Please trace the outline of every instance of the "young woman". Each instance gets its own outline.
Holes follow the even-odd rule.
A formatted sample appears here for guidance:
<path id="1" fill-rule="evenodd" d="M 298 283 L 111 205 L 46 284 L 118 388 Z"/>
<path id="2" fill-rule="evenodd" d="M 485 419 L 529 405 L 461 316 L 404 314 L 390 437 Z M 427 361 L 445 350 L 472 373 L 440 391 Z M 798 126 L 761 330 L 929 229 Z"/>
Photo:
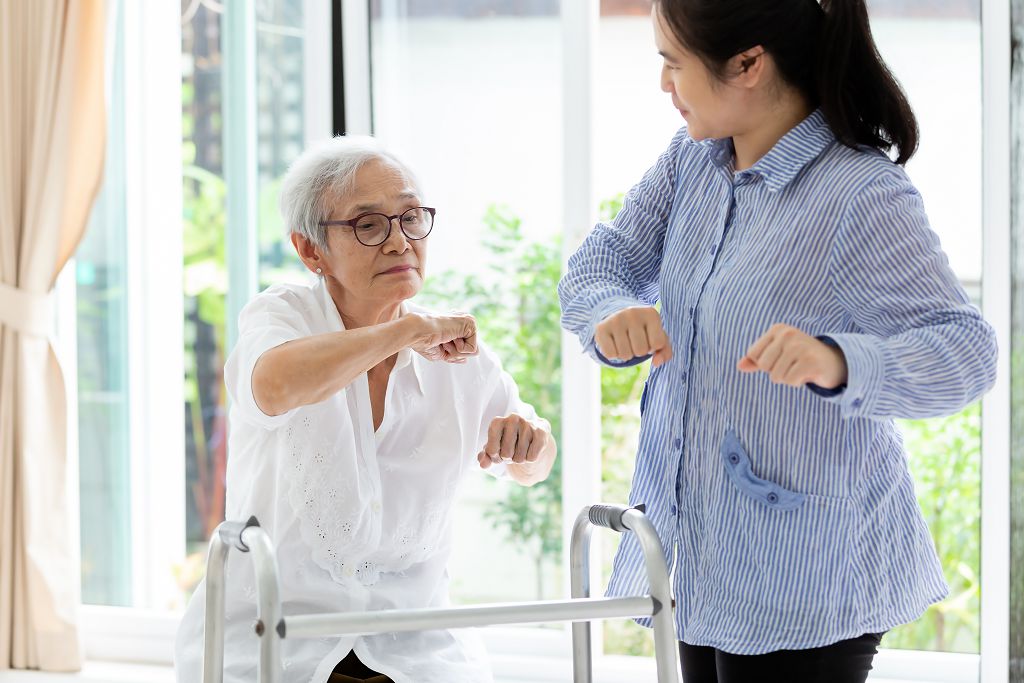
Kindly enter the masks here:
<path id="1" fill-rule="evenodd" d="M 863 682 L 884 631 L 913 620 L 948 591 L 919 507 L 894 419 L 952 414 L 982 395 L 994 382 L 996 351 L 993 331 L 970 304 L 927 222 L 921 198 L 902 168 L 917 146 L 917 124 L 904 94 L 876 52 L 863 0 L 656 0 L 652 16 L 657 47 L 664 60 L 661 84 L 687 124 L 627 198 L 615 222 L 597 225 L 573 257 L 559 288 L 565 325 L 600 362 L 622 366 L 654 358 L 641 404 L 642 427 L 630 503 L 644 503 L 672 564 L 682 667 L 686 683 L 762 680 Z M 643 590 L 642 558 L 637 544 L 627 536 L 616 557 L 609 593 L 617 596 Z"/>

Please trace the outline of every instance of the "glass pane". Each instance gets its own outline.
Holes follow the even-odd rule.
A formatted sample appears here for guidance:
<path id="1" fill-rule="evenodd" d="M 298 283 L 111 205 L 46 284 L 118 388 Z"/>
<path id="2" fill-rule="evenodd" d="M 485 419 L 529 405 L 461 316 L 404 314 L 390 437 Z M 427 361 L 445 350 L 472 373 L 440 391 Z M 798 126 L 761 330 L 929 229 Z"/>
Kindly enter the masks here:
<path id="1" fill-rule="evenodd" d="M 260 289 L 276 283 L 309 280 L 310 276 L 299 260 L 290 242 L 286 239 L 278 205 L 280 182 L 290 163 L 302 152 L 304 143 L 303 70 L 303 0 L 261 0 L 257 5 L 257 83 L 258 167 L 259 197 L 258 201 L 259 269 Z"/>
<path id="2" fill-rule="evenodd" d="M 906 90 L 922 127 L 920 151 L 906 169 L 924 198 L 930 220 L 954 268 L 975 303 L 980 303 L 981 257 L 981 157 L 980 24 L 978 3 L 925 0 L 912 4 L 871 2 L 872 28 L 883 56 Z M 980 406 L 975 405 L 952 417 L 930 420 L 901 421 L 920 504 L 931 529 L 951 590 L 950 597 L 913 623 L 890 632 L 882 644 L 887 647 L 973 652 L 979 648 L 980 450 Z M 609 217 L 618 208 L 614 198 L 629 189 L 665 148 L 679 120 L 657 85 L 661 62 L 654 48 L 647 0 L 603 0 L 597 78 L 597 183 Z M 638 397 L 648 370 L 602 371 L 604 456 L 603 499 L 625 502 L 631 479 L 639 424 Z M 632 623 L 610 622 L 606 625 L 605 650 L 610 654 L 653 654 L 650 637 Z M 630 145 L 608 144 L 624 131 L 629 131 Z M 615 547 L 606 547 L 605 576 Z"/>
<path id="3" fill-rule="evenodd" d="M 1011 313 L 1011 421 L 1010 542 L 1009 565 L 1010 600 L 1009 647 L 1009 681 L 1024 680 L 1024 61 L 1019 47 L 1024 44 L 1018 37 L 1016 56 L 1012 62 L 1010 103 L 1011 109 L 1011 217 L 1012 268 Z M 1024 0 L 1014 0 L 1011 4 L 1011 25 L 1016 27 L 1017 37 L 1024 26 Z"/>
<path id="4" fill-rule="evenodd" d="M 561 70 L 559 5 L 555 0 L 515 3 L 487 0 L 471 3 L 438 3 L 386 0 L 373 4 L 371 19 L 374 132 L 409 164 L 422 181 L 426 204 L 439 209 L 430 239 L 430 273 L 420 303 L 442 310 L 468 310 L 476 314 L 483 339 L 495 350 L 518 383 L 522 396 L 552 423 L 557 439 L 561 412 L 559 311 L 555 288 L 561 268 Z M 453 601 L 464 602 L 549 598 L 562 595 L 561 550 L 561 478 L 558 464 L 549 481 L 529 489 L 480 475 L 465 482 L 455 517 L 456 535 L 450 570 Z"/>
<path id="5" fill-rule="evenodd" d="M 183 64 L 182 104 L 183 110 L 185 297 L 187 536 L 188 558 L 178 574 L 182 590 L 189 594 L 202 577 L 206 544 L 212 530 L 223 520 L 227 450 L 226 393 L 223 384 L 223 367 L 226 356 L 226 297 L 231 260 L 226 253 L 226 190 L 223 162 L 223 15 L 219 4 L 199 3 L 183 25 L 182 42 Z M 258 193 L 257 238 L 260 257 L 260 288 L 305 274 L 286 239 L 277 206 L 280 177 L 303 148 L 303 0 L 260 0 L 255 6 Z"/>
<path id="6" fill-rule="evenodd" d="M 980 305 L 982 229 L 981 186 L 981 56 L 980 11 L 978 3 L 928 0 L 913 4 L 913 11 L 898 3 L 872 3 L 872 28 L 881 54 L 906 91 L 920 123 L 921 142 L 918 154 L 908 163 L 907 172 L 922 195 L 931 222 L 954 269 L 974 302 Z M 948 599 L 931 607 L 919 620 L 889 632 L 883 640 L 882 647 L 977 653 L 979 648 L 980 586 L 980 404 L 976 404 L 953 416 L 928 420 L 900 421 L 917 494 L 951 589 Z"/>
<path id="7" fill-rule="evenodd" d="M 132 603 L 129 440 L 129 411 L 127 375 L 128 339 L 126 317 L 126 238 L 124 182 L 124 120 L 123 31 L 119 3 L 112 3 L 113 11 L 118 12 L 116 38 L 107 126 L 107 144 L 103 185 L 95 203 L 84 239 L 76 254 L 79 445 L 82 576 L 82 601 L 87 604 L 128 606 Z"/>
<path id="8" fill-rule="evenodd" d="M 221 373 L 224 361 L 226 296 L 228 277 L 225 247 L 226 195 L 223 166 L 223 7 L 213 3 L 192 3 L 183 7 L 182 40 L 183 194 L 185 412 L 186 436 L 186 561 L 178 570 L 179 585 L 186 598 L 203 576 L 206 540 L 223 517 L 226 458 L 225 395 Z"/>

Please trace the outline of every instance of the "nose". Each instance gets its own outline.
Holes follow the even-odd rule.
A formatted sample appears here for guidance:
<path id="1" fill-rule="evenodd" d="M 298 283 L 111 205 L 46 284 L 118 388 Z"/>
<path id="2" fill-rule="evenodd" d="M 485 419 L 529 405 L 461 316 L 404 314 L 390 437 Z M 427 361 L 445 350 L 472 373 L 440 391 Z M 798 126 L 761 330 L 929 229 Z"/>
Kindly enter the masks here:
<path id="1" fill-rule="evenodd" d="M 660 85 L 662 91 L 670 94 L 674 93 L 674 85 L 669 70 L 667 66 L 662 66 Z"/>
<path id="2" fill-rule="evenodd" d="M 388 237 L 382 245 L 382 248 L 385 253 L 405 253 L 410 247 L 409 241 L 401 229 L 401 216 L 390 219 L 390 232 Z"/>

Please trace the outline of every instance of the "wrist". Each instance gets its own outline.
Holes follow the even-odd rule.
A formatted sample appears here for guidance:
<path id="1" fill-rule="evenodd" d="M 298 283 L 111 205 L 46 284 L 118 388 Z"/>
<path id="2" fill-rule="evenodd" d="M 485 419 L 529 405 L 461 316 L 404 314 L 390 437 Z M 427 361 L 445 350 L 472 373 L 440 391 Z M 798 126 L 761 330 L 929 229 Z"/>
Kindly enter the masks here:
<path id="1" fill-rule="evenodd" d="M 414 346 L 425 337 L 425 331 L 422 316 L 415 313 L 410 313 L 395 321 L 395 325 L 399 331 L 399 337 L 402 343 L 403 348 Z"/>

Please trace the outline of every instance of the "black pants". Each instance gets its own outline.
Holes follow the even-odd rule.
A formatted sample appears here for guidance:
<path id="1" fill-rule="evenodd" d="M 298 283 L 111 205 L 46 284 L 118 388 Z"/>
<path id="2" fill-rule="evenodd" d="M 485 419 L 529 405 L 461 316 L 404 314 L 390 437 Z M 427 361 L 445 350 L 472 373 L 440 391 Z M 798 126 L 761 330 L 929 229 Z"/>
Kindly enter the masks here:
<path id="1" fill-rule="evenodd" d="M 356 683 L 360 682 L 371 683 L 393 683 L 392 679 L 370 669 L 358 659 L 353 650 L 336 666 L 327 683 Z"/>
<path id="2" fill-rule="evenodd" d="M 883 634 L 866 634 L 859 637 L 825 646 L 806 650 L 784 650 L 758 655 L 734 655 L 709 647 L 693 646 L 680 642 L 681 665 L 684 683 L 739 683 L 776 681 L 790 683 L 864 683 L 872 667 L 872 663 Z"/>

